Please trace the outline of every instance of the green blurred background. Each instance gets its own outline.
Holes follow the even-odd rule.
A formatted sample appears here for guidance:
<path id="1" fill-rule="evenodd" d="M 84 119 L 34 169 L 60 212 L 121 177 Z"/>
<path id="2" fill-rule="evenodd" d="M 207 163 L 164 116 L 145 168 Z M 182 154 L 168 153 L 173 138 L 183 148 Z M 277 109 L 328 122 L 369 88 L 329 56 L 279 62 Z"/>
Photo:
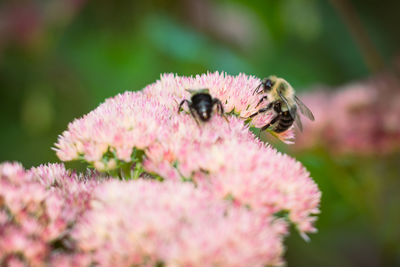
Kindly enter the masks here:
<path id="1" fill-rule="evenodd" d="M 168 72 L 189 75 L 218 70 L 234 75 L 242 72 L 260 77 L 275 74 L 287 78 L 300 92 L 317 85 L 337 86 L 369 77 L 382 70 L 391 68 L 400 52 L 400 1 L 342 0 L 321 1 L 315 0 L 202 1 L 198 0 L 112 1 L 60 0 L 22 1 L 1 1 L 0 6 L 0 87 L 1 161 L 21 161 L 26 168 L 44 163 L 58 161 L 51 149 L 59 134 L 66 129 L 68 123 L 93 109 L 106 98 L 127 90 L 138 90 L 158 79 L 161 73 Z M 317 223 L 319 233 L 311 236 L 311 243 L 306 243 L 294 232 L 287 241 L 286 257 L 288 266 L 400 266 L 400 182 L 400 162 L 398 154 L 388 155 L 377 160 L 367 156 L 335 156 L 324 150 L 320 149 L 294 155 L 307 167 L 323 192 L 321 214 Z"/>

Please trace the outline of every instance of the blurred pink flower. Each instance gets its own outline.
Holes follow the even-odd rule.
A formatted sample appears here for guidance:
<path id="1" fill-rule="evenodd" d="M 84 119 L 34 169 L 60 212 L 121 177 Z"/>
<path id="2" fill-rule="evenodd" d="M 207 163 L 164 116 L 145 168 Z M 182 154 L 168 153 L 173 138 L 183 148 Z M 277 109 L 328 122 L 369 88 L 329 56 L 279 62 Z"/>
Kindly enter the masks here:
<path id="1" fill-rule="evenodd" d="M 277 265 L 283 263 L 281 258 L 283 251 L 282 237 L 287 233 L 287 227 L 284 221 L 267 218 L 247 209 L 232 206 L 226 201 L 216 201 L 208 191 L 196 189 L 193 184 L 187 183 L 144 181 L 110 181 L 97 188 L 91 204 L 92 208 L 85 216 L 75 230 L 73 235 L 81 250 L 92 255 L 92 261 L 100 266 L 127 266 L 138 265 L 153 266 L 160 262 L 168 266 L 254 266 Z"/>
<path id="2" fill-rule="evenodd" d="M 72 17 L 78 13 L 81 7 L 85 4 L 86 0 L 70 0 L 48 1 L 42 1 L 27 0 L 23 1 L 3 1 L 0 7 L 0 54 L 4 46 L 17 44 L 26 48 L 27 48 L 42 44 L 46 42 L 49 43 L 49 35 L 53 34 L 55 28 L 64 26 L 71 21 Z"/>
<path id="3" fill-rule="evenodd" d="M 17 266 L 21 261 L 21 256 L 24 265 L 35 266 L 43 266 L 55 249 L 53 243 L 67 238 L 69 229 L 75 222 L 78 216 L 87 208 L 88 196 L 97 182 L 69 172 L 61 165 L 54 164 L 33 169 L 26 172 L 21 165 L 16 163 L 2 163 L 0 169 L 0 263 Z"/>
<path id="4" fill-rule="evenodd" d="M 399 92 L 400 84 L 396 77 L 386 74 L 364 82 L 356 83 L 343 87 L 336 91 L 318 91 L 306 94 L 301 97 L 304 103 L 306 103 L 314 113 L 316 118 L 316 122 L 310 123 L 306 121 L 304 127 L 304 132 L 297 139 L 295 149 L 302 149 L 311 147 L 317 145 L 323 145 L 335 153 L 376 154 L 383 154 L 398 150 L 400 147 L 400 94 Z"/>

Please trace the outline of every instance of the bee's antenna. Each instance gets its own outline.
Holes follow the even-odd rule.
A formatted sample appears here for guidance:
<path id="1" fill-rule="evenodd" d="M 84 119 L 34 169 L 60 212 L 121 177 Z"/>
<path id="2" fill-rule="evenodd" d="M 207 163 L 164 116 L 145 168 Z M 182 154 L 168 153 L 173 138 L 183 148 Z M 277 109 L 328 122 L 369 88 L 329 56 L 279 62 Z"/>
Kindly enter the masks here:
<path id="1" fill-rule="evenodd" d="M 256 92 L 257 91 L 259 91 L 258 90 L 261 86 L 262 84 L 263 86 L 263 82 L 261 82 L 255 89 L 253 92 L 253 96 Z M 257 92 L 257 93 L 258 93 L 259 92 Z"/>

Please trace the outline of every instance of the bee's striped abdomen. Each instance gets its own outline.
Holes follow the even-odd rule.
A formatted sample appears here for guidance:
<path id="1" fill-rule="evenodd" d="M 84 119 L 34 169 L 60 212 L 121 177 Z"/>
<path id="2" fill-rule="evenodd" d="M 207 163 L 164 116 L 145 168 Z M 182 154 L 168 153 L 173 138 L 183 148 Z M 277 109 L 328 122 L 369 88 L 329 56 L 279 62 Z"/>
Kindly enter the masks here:
<path id="1" fill-rule="evenodd" d="M 293 119 L 288 111 L 284 111 L 286 112 L 282 112 L 278 121 L 275 128 L 273 131 L 280 133 L 285 131 L 290 128 L 293 124 L 294 120 L 294 117 Z"/>

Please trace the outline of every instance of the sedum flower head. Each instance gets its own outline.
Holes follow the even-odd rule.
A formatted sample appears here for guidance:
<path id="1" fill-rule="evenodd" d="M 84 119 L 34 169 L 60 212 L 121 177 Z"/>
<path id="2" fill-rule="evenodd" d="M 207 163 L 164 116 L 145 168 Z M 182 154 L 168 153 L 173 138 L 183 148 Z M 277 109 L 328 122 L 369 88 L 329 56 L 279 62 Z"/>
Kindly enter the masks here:
<path id="1" fill-rule="evenodd" d="M 58 157 L 62 160 L 84 160 L 97 170 L 127 181 L 106 181 L 95 184 L 95 193 L 91 191 L 82 203 L 73 195 L 64 198 L 86 209 L 84 213 L 77 213 L 72 236 L 77 247 L 74 255 L 84 255 L 91 263 L 105 266 L 111 263 L 124 266 L 164 264 L 168 266 L 261 266 L 282 264 L 283 238 L 287 233 L 287 223 L 294 224 L 302 236 L 316 231 L 313 224 L 318 210 L 321 194 L 318 188 L 302 165 L 292 158 L 259 141 L 251 131 L 249 127 L 261 127 L 269 123 L 274 115 L 272 111 L 257 115 L 251 120 L 246 118 L 262 107 L 256 107 L 261 95 L 253 95 L 253 90 L 260 83 L 260 79 L 242 74 L 235 76 L 217 73 L 188 77 L 182 77 L 169 74 L 163 75 L 160 80 L 138 92 L 127 92 L 108 99 L 95 110 L 69 124 L 68 128 L 59 138 L 55 146 Z M 178 104 L 185 99 L 190 100 L 192 93 L 186 89 L 197 90 L 208 89 L 211 96 L 220 100 L 225 110 L 226 118 L 215 112 L 209 121 L 197 124 L 186 106 L 178 113 Z M 58 184 L 60 195 L 75 187 L 63 181 L 68 175 L 56 175 L 45 168 L 32 170 L 44 185 Z M 278 136 L 286 141 L 294 136 L 292 129 Z M 79 181 L 76 187 L 91 188 L 91 183 Z M 68 259 L 61 255 L 56 262 L 62 262 Z M 145 182 L 142 177 L 151 178 Z"/>
<path id="2" fill-rule="evenodd" d="M 300 163 L 289 157 L 278 152 L 271 147 L 254 140 L 254 136 L 248 130 L 239 119 L 231 118 L 229 125 L 221 118 L 217 117 L 202 127 L 200 132 L 193 120 L 188 115 L 177 119 L 180 123 L 175 132 L 162 142 L 151 147 L 143 164 L 148 171 L 161 174 L 166 179 L 178 180 L 183 178 L 190 179 L 200 186 L 208 187 L 220 198 L 234 198 L 235 202 L 242 205 L 250 205 L 253 209 L 262 210 L 269 215 L 283 210 L 288 212 L 290 220 L 296 224 L 301 232 L 315 232 L 312 223 L 314 219 L 311 215 L 317 213 L 320 197 L 320 193 L 315 183 L 310 179 L 309 174 Z"/>
<path id="3" fill-rule="evenodd" d="M 196 189 L 191 183 L 178 183 L 170 181 L 162 183 L 142 180 L 125 182 L 117 181 L 106 183 L 97 188 L 91 204 L 92 208 L 86 215 L 75 230 L 73 235 L 79 247 L 83 252 L 91 254 L 92 262 L 102 266 L 114 265 L 119 266 L 155 266 L 158 262 L 167 266 L 254 266 L 277 265 L 282 263 L 281 255 L 283 251 L 282 238 L 287 232 L 286 223 L 281 220 L 271 220 L 245 208 L 230 206 L 228 202 L 216 201 L 209 192 Z"/>
<path id="4" fill-rule="evenodd" d="M 52 164 L 27 171 L 18 163 L 2 163 L 0 169 L 0 264 L 7 266 L 22 264 L 24 266 L 44 266 L 45 262 L 49 263 L 71 249 L 69 241 L 69 228 L 75 223 L 77 218 L 87 207 L 90 193 L 97 183 L 69 172 L 62 165 Z M 71 260 L 80 255 L 67 255 Z"/>
<path id="5" fill-rule="evenodd" d="M 108 99 L 96 109 L 83 117 L 69 124 L 68 129 L 60 136 L 56 146 L 57 155 L 60 159 L 65 161 L 83 158 L 85 161 L 96 163 L 100 166 L 112 169 L 115 165 L 102 165 L 102 160 L 107 151 L 113 152 L 118 160 L 129 161 L 134 148 L 145 149 L 151 144 L 164 136 L 166 129 L 170 129 L 174 125 L 170 120 L 176 117 L 179 102 L 184 99 L 190 99 L 191 95 L 186 89 L 201 89 L 208 88 L 211 95 L 216 98 L 220 99 L 224 106 L 225 112 L 235 114 L 241 118 L 246 118 L 258 110 L 257 105 L 260 96 L 251 94 L 260 81 L 256 78 L 242 74 L 235 77 L 217 73 L 200 75 L 193 77 L 181 77 L 170 74 L 163 75 L 160 80 L 153 84 L 148 86 L 142 92 L 127 92 Z M 265 125 L 274 117 L 270 112 L 256 116 L 253 120 L 253 125 L 258 128 Z"/>
<path id="6" fill-rule="evenodd" d="M 233 198 L 239 205 L 247 205 L 256 210 L 262 210 L 268 216 L 281 211 L 287 212 L 289 220 L 296 224 L 301 233 L 314 232 L 312 214 L 318 213 L 320 193 L 316 185 L 311 179 L 308 172 L 295 160 L 279 153 L 274 149 L 259 142 L 249 130 L 249 126 L 241 119 L 257 111 L 256 106 L 261 96 L 253 96 L 253 89 L 260 83 L 259 79 L 241 74 L 235 77 L 217 73 L 193 77 L 181 77 L 168 74 L 161 77 L 159 81 L 147 87 L 142 92 L 128 92 L 107 100 L 92 112 L 70 124 L 67 131 L 63 133 L 56 145 L 58 155 L 62 160 L 83 159 L 92 163 L 94 167 L 100 170 L 116 168 L 128 164 L 128 172 L 140 164 L 146 172 L 171 180 L 189 180 L 210 189 L 219 198 Z M 190 114 L 183 112 L 178 115 L 177 108 L 182 99 L 191 99 L 187 88 L 196 89 L 208 88 L 211 95 L 221 100 L 224 105 L 225 112 L 239 115 L 228 117 L 228 121 L 215 113 L 211 120 L 199 126 Z M 266 124 L 273 115 L 268 113 L 258 116 L 265 120 L 262 125 Z M 137 151 L 143 151 L 143 159 L 135 158 Z"/>

